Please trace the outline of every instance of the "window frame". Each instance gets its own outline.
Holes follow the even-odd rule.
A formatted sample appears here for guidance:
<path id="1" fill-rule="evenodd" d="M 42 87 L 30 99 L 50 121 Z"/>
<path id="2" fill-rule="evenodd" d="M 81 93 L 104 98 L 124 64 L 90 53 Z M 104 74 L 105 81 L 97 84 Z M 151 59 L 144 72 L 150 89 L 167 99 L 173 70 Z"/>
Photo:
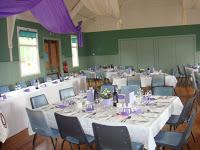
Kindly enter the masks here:
<path id="1" fill-rule="evenodd" d="M 75 68 L 80 66 L 79 60 L 79 56 L 78 49 L 79 49 L 78 42 L 78 36 L 75 34 L 74 34 L 70 35 L 70 37 L 71 48 L 72 60 L 72 67 Z M 76 66 L 74 66 L 73 61 L 73 54 L 72 49 L 76 47 L 73 47 L 72 45 L 72 37 L 76 37 L 77 41 L 76 43 L 77 45 L 76 49 L 77 47 L 77 53 L 78 55 L 77 54 L 78 61 L 78 65 Z"/>
<path id="2" fill-rule="evenodd" d="M 39 48 L 38 39 L 38 30 L 36 29 L 29 28 L 17 26 L 17 31 L 18 47 L 18 51 L 19 61 L 20 73 L 20 77 L 26 77 L 35 75 L 39 75 L 41 73 L 40 62 Z M 26 75 L 22 75 L 21 59 L 20 46 L 27 46 L 23 44 L 20 44 L 19 39 L 20 38 L 19 33 L 20 30 L 35 32 L 36 32 L 36 45 L 37 51 L 38 61 L 38 65 L 37 63 L 38 67 L 38 72 L 37 72 L 30 74 Z M 27 47 L 35 47 L 35 45 L 27 45 L 29 46 Z"/>

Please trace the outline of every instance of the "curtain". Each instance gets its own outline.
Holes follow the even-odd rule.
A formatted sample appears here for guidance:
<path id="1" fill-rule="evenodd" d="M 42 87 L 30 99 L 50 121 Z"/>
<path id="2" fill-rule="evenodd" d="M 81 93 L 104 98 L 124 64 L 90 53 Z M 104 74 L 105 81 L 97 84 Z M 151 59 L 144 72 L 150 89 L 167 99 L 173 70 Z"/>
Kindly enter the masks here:
<path id="1" fill-rule="evenodd" d="M 63 0 L 0 0 L 0 18 L 5 17 L 24 12 L 25 11 L 30 10 L 35 17 L 45 28 L 51 32 L 62 34 L 65 34 L 74 33 L 78 34 L 78 42 L 80 47 L 84 46 L 83 45 L 82 39 L 81 26 L 82 22 L 80 21 L 77 26 L 75 26 L 71 18 L 65 5 Z"/>
<path id="2" fill-rule="evenodd" d="M 85 6 L 86 7 L 91 11 L 97 15 L 107 16 L 111 16 L 115 18 L 118 18 L 119 20 L 120 16 L 119 5 L 118 0 L 81 0 L 81 1 Z"/>
<path id="3" fill-rule="evenodd" d="M 14 30 L 15 25 L 16 15 L 11 16 L 7 17 L 7 32 L 8 44 L 9 52 L 10 62 L 13 62 L 13 55 L 12 51 L 13 45 L 12 43 Z"/>

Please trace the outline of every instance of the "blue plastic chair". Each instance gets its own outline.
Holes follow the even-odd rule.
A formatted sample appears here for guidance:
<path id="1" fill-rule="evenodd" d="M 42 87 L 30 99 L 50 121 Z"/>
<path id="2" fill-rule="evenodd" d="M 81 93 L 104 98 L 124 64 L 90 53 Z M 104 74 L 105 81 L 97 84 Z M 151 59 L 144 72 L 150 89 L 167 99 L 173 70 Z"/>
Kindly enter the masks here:
<path id="1" fill-rule="evenodd" d="M 184 106 L 184 107 L 180 115 L 172 115 L 169 119 L 166 124 L 170 126 L 170 130 L 172 130 L 172 126 L 174 129 L 174 131 L 176 127 L 177 129 L 178 125 L 179 125 L 187 121 L 188 121 L 189 118 L 191 113 L 192 108 L 198 93 L 195 93 L 195 96 L 194 96 L 188 100 Z M 195 139 L 193 134 L 192 132 L 192 136 L 194 143 L 195 141 Z"/>
<path id="2" fill-rule="evenodd" d="M 137 85 L 129 85 L 127 86 L 122 86 L 121 89 L 121 93 L 125 94 L 126 93 L 130 93 L 134 91 L 135 96 L 139 91 L 139 86 Z"/>
<path id="3" fill-rule="evenodd" d="M 27 85 L 25 81 L 19 81 L 16 85 L 20 87 L 22 89 L 27 87 Z"/>
<path id="4" fill-rule="evenodd" d="M 192 126 L 194 122 L 196 114 L 196 110 L 195 112 L 194 108 L 189 119 L 187 128 L 186 128 L 184 132 L 173 132 L 165 131 L 161 131 L 154 137 L 156 138 L 154 138 L 157 145 L 158 146 L 166 147 L 171 148 L 176 150 L 180 150 L 183 146 L 183 145 L 187 144 L 189 150 L 190 148 L 188 143 L 188 139 L 191 134 L 192 130 Z"/>
<path id="5" fill-rule="evenodd" d="M 56 74 L 52 74 L 47 76 L 49 77 L 53 80 L 54 80 L 58 79 L 58 75 Z"/>
<path id="6" fill-rule="evenodd" d="M 166 96 L 173 96 L 174 94 L 174 88 L 169 86 L 162 86 L 160 87 L 153 87 L 152 93 L 153 95 Z"/>
<path id="7" fill-rule="evenodd" d="M 40 83 L 45 83 L 46 81 L 45 82 L 45 77 L 39 77 L 38 79 Z"/>
<path id="8" fill-rule="evenodd" d="M 4 85 L 5 86 L 0 86 L 0 94 L 2 94 L 10 91 L 8 86 Z"/>
<path id="9" fill-rule="evenodd" d="M 35 84 L 35 79 L 30 79 L 32 80 L 28 80 L 26 84 L 28 85 L 26 86 L 34 86 Z"/>
<path id="10" fill-rule="evenodd" d="M 135 75 L 137 76 L 132 76 L 127 78 L 127 85 L 138 85 L 136 86 L 141 87 L 141 80 L 139 75 Z"/>
<path id="11" fill-rule="evenodd" d="M 59 90 L 60 99 L 61 101 L 66 99 L 67 98 L 75 96 L 74 89 L 72 88 L 67 88 Z"/>
<path id="12" fill-rule="evenodd" d="M 106 89 L 112 92 L 114 92 L 114 85 L 102 85 L 100 90 L 100 94 L 101 93 Z"/>
<path id="13" fill-rule="evenodd" d="M 181 124 L 188 120 L 189 117 L 192 109 L 193 107 L 194 102 L 196 98 L 196 93 L 195 96 L 194 96 L 188 100 L 184 106 L 182 111 L 180 115 L 171 115 L 171 116 L 167 122 L 166 124 L 170 125 L 170 130 L 172 127 L 176 127 Z"/>
<path id="14" fill-rule="evenodd" d="M 158 75 L 153 75 L 152 77 L 152 81 L 151 85 L 152 87 L 161 86 L 165 86 L 165 74 L 160 74 Z"/>
<path id="15" fill-rule="evenodd" d="M 57 138 L 60 137 L 59 131 L 56 129 L 50 128 L 47 124 L 45 117 L 42 111 L 38 110 L 37 111 L 35 110 L 30 109 L 26 108 L 26 109 L 30 123 L 31 127 L 33 131 L 34 132 L 35 132 L 33 140 L 33 149 L 34 149 L 37 136 L 38 135 L 47 136 L 45 137 L 50 137 L 51 139 L 51 141 L 53 145 L 54 150 L 56 149 L 57 142 Z M 55 143 L 54 141 L 55 138 Z"/>
<path id="16" fill-rule="evenodd" d="M 93 130 L 95 138 L 95 142 L 97 150 L 143 150 L 144 148 L 143 144 L 135 142 L 131 142 L 130 136 L 126 126 L 111 126 L 103 125 L 95 123 L 92 123 Z"/>
<path id="17" fill-rule="evenodd" d="M 38 108 L 43 106 L 48 105 L 48 102 L 45 95 L 43 94 L 41 95 L 35 96 L 30 98 L 32 109 Z"/>
<path id="18" fill-rule="evenodd" d="M 80 145 L 86 144 L 88 147 L 88 148 L 92 150 L 92 145 L 94 142 L 94 137 L 89 135 L 85 134 L 79 121 L 77 117 L 64 116 L 57 113 L 55 113 L 55 116 L 59 131 L 61 136 L 63 140 L 62 143 L 61 150 L 63 149 L 64 142 L 67 141 L 71 144 L 70 145 L 71 150 L 72 150 L 72 144 L 77 144 L 79 149 L 80 149 Z"/>

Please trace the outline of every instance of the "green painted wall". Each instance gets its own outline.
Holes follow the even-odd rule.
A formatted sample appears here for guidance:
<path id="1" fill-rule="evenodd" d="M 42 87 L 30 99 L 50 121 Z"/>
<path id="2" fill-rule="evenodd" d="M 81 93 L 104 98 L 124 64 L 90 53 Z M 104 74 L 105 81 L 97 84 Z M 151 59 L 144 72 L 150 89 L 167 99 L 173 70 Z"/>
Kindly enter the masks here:
<path id="1" fill-rule="evenodd" d="M 118 40 L 121 39 L 134 38 L 151 37 L 166 36 L 187 35 L 191 35 L 191 34 L 196 36 L 196 45 L 195 49 L 200 52 L 200 25 L 187 25 L 185 26 L 158 27 L 156 28 L 132 29 L 111 31 L 95 32 L 83 33 L 84 43 L 84 47 L 79 49 L 79 57 L 80 67 L 87 67 L 96 64 L 120 64 L 119 53 Z M 7 34 L 6 19 L 0 19 L 0 34 L 1 32 L 0 39 L 0 84 L 12 84 L 20 80 L 25 80 L 29 78 L 33 78 L 32 76 L 25 78 L 21 79 L 19 71 L 18 52 L 17 27 L 18 26 L 36 29 L 38 30 L 39 49 L 39 53 L 41 61 L 41 73 L 39 76 L 45 75 L 46 71 L 44 67 L 43 52 L 43 40 L 48 38 L 53 39 L 58 39 L 60 42 L 60 54 L 61 60 L 67 60 L 70 68 L 70 70 L 74 70 L 71 64 L 71 53 L 70 36 L 64 35 L 60 35 L 51 33 L 42 27 L 40 24 L 21 20 L 16 20 L 15 31 L 14 29 L 13 46 L 13 54 L 14 62 L 9 62 L 9 55 L 7 43 Z"/>
<path id="2" fill-rule="evenodd" d="M 40 25 L 41 24 L 20 20 L 16 20 L 13 38 L 13 56 L 14 62 L 9 62 L 9 54 L 7 40 L 7 28 L 6 19 L 0 19 L 0 71 L 0 85 L 5 84 L 15 84 L 17 81 L 22 80 L 26 80 L 40 76 L 45 76 L 46 72 L 44 64 L 43 56 L 43 52 L 44 42 L 43 44 L 44 39 L 54 39 L 59 40 L 60 44 L 60 57 L 61 61 L 66 60 L 68 61 L 71 70 L 71 52 L 70 35 L 61 35 L 52 33 L 48 31 Z M 34 76 L 30 76 L 23 78 L 20 77 L 19 57 L 18 52 L 18 45 L 17 30 L 17 26 L 35 29 L 39 30 L 38 31 L 38 42 L 39 46 L 40 64 L 41 74 Z M 79 55 L 82 56 L 86 56 L 89 54 L 88 53 L 84 48 L 80 48 L 79 51 Z M 83 57 L 83 61 L 81 58 L 80 62 L 80 66 L 82 67 L 87 66 L 85 57 Z"/>
<path id="3" fill-rule="evenodd" d="M 96 32 L 91 32 L 85 33 L 85 37 L 87 38 L 89 55 L 93 55 L 94 52 L 95 54 L 96 55 L 114 55 L 118 54 L 118 39 L 132 38 L 147 37 L 167 36 L 184 35 L 192 35 L 190 34 L 196 35 L 196 50 L 200 52 L 200 25 L 186 25 L 182 26 L 175 26 L 163 27 L 145 28 L 137 29 L 117 30 L 110 31 Z"/>

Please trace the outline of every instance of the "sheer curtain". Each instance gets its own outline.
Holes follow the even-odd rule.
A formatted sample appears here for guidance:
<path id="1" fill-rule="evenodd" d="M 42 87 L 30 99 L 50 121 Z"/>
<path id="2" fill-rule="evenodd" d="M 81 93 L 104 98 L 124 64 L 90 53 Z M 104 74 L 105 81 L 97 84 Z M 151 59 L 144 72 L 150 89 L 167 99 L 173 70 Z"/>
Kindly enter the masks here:
<path id="1" fill-rule="evenodd" d="M 115 18 L 118 18 L 119 20 L 120 16 L 119 5 L 118 0 L 81 0 L 81 1 L 84 5 L 86 7 L 91 11 L 97 15 L 106 16 L 111 16 Z"/>

